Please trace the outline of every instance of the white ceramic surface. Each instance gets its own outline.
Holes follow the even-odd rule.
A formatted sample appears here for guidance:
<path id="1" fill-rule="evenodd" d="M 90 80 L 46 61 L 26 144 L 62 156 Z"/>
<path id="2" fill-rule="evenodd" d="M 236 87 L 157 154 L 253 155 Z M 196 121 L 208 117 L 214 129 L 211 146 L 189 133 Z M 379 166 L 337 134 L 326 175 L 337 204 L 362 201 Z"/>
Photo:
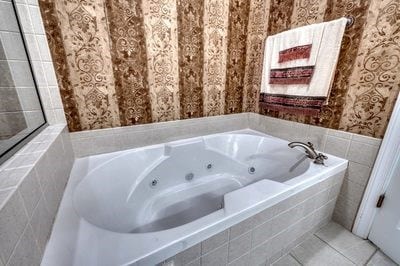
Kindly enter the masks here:
<path id="1" fill-rule="evenodd" d="M 313 164 L 309 159 L 304 158 L 304 151 L 288 148 L 287 142 L 252 130 L 237 131 L 194 138 L 130 150 L 82 158 L 76 161 L 55 224 L 52 235 L 46 250 L 42 265 L 120 265 L 154 265 L 246 219 L 310 186 L 344 170 L 348 161 L 330 155 L 325 166 Z M 190 173 L 194 175 L 190 181 L 185 178 Z M 157 185 L 151 186 L 152 180 L 157 180 Z M 250 171 L 251 166 L 255 168 L 255 172 Z"/>

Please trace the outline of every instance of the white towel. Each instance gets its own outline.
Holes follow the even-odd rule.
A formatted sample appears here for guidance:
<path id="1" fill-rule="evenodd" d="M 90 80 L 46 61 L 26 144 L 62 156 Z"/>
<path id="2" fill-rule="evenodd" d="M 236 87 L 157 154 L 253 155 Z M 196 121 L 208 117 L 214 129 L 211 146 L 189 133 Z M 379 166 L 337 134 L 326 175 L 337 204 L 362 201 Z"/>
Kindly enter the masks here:
<path id="1" fill-rule="evenodd" d="M 265 44 L 265 48 L 262 80 L 261 89 L 261 93 L 295 96 L 328 97 L 330 92 L 331 85 L 333 80 L 341 46 L 342 39 L 347 21 L 346 17 L 337 20 L 311 25 L 314 27 L 306 26 L 268 37 Z M 276 66 L 277 56 L 281 48 L 295 43 L 288 39 L 292 39 L 291 33 L 294 33 L 294 39 L 300 35 L 304 28 L 307 35 L 302 40 L 312 39 L 315 43 L 315 48 L 319 48 L 316 57 L 314 72 L 310 84 L 295 84 L 285 85 L 269 84 L 269 78 L 271 66 Z M 305 59 L 299 59 L 292 62 L 283 63 L 280 68 L 299 66 L 303 66 L 308 61 Z M 318 42 L 318 32 L 323 32 L 322 37 Z M 313 54 L 313 46 L 310 54 Z M 313 60 L 310 55 L 309 61 Z M 311 36 L 310 31 L 314 32 Z M 282 40 L 283 37 L 287 40 Z"/>

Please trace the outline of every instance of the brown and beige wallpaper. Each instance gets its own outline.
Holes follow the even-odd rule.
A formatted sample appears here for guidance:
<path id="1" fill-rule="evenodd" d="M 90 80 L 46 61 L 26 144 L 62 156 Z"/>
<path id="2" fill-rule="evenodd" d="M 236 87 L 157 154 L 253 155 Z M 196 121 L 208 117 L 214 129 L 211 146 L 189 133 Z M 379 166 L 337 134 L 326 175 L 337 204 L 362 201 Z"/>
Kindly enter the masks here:
<path id="1" fill-rule="evenodd" d="M 74 131 L 130 125 L 199 117 L 242 112 L 258 112 L 275 117 L 377 137 L 382 137 L 399 90 L 400 78 L 400 2 L 395 0 L 197 0 L 39 0 L 41 11 L 55 66 L 69 128 Z M 262 71 L 263 42 L 267 36 L 289 29 L 309 24 L 332 20 L 344 16 L 352 17 L 353 23 L 346 30 L 330 99 L 319 117 L 258 110 L 258 102 Z"/>
<path id="2" fill-rule="evenodd" d="M 335 0 L 331 1 L 301 0 L 285 1 L 271 0 L 268 34 L 274 34 L 284 30 L 309 24 L 332 20 L 344 16 L 350 17 L 354 22 L 346 30 L 341 50 L 331 94 L 328 105 L 324 107 L 320 116 L 316 117 L 289 114 L 282 112 L 260 110 L 261 113 L 275 117 L 320 126 L 343 130 L 379 138 L 383 137 L 392 109 L 400 88 L 400 2 L 396 0 Z"/>

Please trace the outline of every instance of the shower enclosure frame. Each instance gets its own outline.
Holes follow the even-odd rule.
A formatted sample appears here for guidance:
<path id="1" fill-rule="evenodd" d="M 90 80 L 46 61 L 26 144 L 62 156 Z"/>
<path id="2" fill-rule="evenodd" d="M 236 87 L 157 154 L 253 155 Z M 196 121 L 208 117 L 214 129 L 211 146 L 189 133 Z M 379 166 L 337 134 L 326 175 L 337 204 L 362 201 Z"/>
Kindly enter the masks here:
<path id="1" fill-rule="evenodd" d="M 7 150 L 1 153 L 0 154 L 0 165 L 9 159 L 49 125 L 48 121 L 48 117 L 46 116 L 45 109 L 43 103 L 42 97 L 39 91 L 39 87 L 36 75 L 33 68 L 31 54 L 27 46 L 26 33 L 23 29 L 22 24 L 23 18 L 20 13 L 18 13 L 16 0 L 11 0 L 12 6 L 19 32 L 21 36 L 23 47 L 27 57 L 27 61 L 32 78 L 37 97 L 40 105 L 40 109 L 43 116 L 44 122 L 35 129 L 27 134 L 27 135 L 17 142 L 11 147 Z"/>

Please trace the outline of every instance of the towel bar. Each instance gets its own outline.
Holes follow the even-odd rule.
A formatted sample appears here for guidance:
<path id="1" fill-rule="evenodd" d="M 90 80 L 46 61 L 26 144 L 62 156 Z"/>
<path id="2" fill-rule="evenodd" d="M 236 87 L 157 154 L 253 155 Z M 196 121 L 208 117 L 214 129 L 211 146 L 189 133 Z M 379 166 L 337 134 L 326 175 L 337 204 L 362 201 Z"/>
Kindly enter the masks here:
<path id="1" fill-rule="evenodd" d="M 353 16 L 346 16 L 347 21 L 346 25 L 346 29 L 347 28 L 351 27 L 354 23 L 355 20 Z"/>

